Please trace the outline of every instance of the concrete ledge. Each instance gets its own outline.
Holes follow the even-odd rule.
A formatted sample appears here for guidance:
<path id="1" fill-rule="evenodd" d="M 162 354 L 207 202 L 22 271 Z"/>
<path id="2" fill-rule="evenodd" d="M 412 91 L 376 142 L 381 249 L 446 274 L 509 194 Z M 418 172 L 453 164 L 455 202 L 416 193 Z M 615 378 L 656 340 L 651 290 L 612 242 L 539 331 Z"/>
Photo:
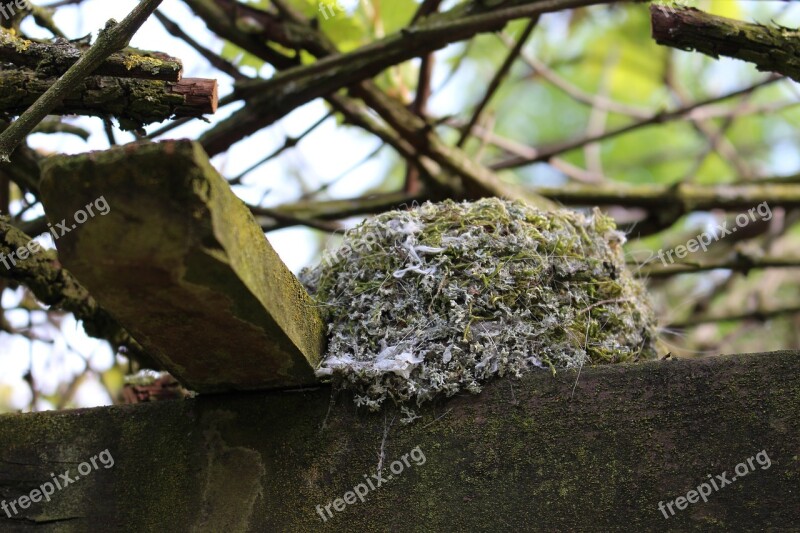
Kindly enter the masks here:
<path id="1" fill-rule="evenodd" d="M 324 326 L 308 294 L 271 247 L 248 209 L 211 165 L 199 144 L 181 140 L 161 143 L 130 144 L 105 151 L 49 158 L 43 168 L 42 200 L 55 233 L 60 260 L 147 351 L 188 388 L 201 392 L 260 389 L 316 383 L 313 371 L 324 345 Z M 76 225 L 76 212 L 87 214 L 88 206 L 102 197 L 108 208 L 104 215 L 93 204 L 95 215 Z"/>
<path id="2" fill-rule="evenodd" d="M 423 418 L 403 427 L 394 411 L 371 414 L 356 412 L 350 398 L 342 398 L 330 409 L 331 389 L 205 396 L 193 400 L 0 417 L 0 499 L 13 500 L 61 473 L 107 448 L 116 462 L 109 470 L 101 467 L 53 496 L 52 501 L 35 503 L 11 520 L 0 511 L 0 531 L 54 530 L 309 531 L 595 531 L 679 529 L 712 531 L 793 529 L 800 521 L 800 384 L 797 351 L 727 356 L 691 361 L 674 361 L 584 369 L 572 395 L 575 372 L 531 374 L 520 380 L 501 379 L 489 384 L 479 396 L 464 395 L 420 410 Z M 666 519 L 658 507 L 726 471 L 730 481 L 736 466 L 764 450 L 770 461 L 770 468 L 759 467 L 696 503 Z M 410 461 L 403 471 L 342 511 L 325 514 L 324 507 L 375 473 L 382 447 L 386 478 L 393 463 L 417 448 L 425 457 L 424 465 Z M 325 523 L 315 509 L 321 505 Z"/>

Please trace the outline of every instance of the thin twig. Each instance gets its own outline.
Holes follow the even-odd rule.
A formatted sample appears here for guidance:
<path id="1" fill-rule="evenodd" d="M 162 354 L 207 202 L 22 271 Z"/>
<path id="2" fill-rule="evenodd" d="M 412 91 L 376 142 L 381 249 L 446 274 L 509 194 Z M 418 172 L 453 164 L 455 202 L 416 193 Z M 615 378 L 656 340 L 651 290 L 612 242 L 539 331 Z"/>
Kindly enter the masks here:
<path id="1" fill-rule="evenodd" d="M 620 114 L 642 119 L 648 117 L 652 114 L 649 110 L 631 105 L 618 102 L 602 95 L 596 95 L 586 92 L 560 76 L 543 62 L 523 52 L 519 55 L 525 63 L 546 81 L 566 94 L 577 102 L 593 107 Z M 509 37 L 502 34 L 499 36 L 508 48 L 514 44 Z"/>
<path id="2" fill-rule="evenodd" d="M 529 22 L 523 31 L 516 43 L 506 57 L 504 61 L 493 77 L 487 87 L 483 97 L 476 107 L 469 121 L 463 130 L 461 136 L 456 144 L 459 148 L 463 147 L 484 110 L 517 59 L 523 47 L 538 23 L 539 17 L 537 14 Z"/>
<path id="3" fill-rule="evenodd" d="M 283 145 L 270 154 L 255 163 L 235 177 L 229 180 L 229 185 L 236 185 L 240 184 L 245 176 L 257 168 L 273 159 L 281 154 L 285 151 L 296 146 L 304 138 L 332 116 L 333 112 L 328 112 L 298 136 L 297 137 L 287 136 Z"/>
<path id="4" fill-rule="evenodd" d="M 422 426 L 422 430 L 433 424 L 448 414 L 454 409 L 450 408 L 445 412 L 441 415 L 436 418 L 432 421 Z M 513 393 L 513 388 L 512 391 Z"/>
<path id="5" fill-rule="evenodd" d="M 586 331 L 585 342 L 584 355 L 581 361 L 576 379 L 571 392 L 571 399 L 575 398 L 574 397 L 574 393 L 578 383 L 579 379 L 585 360 L 588 355 L 588 347 L 589 333 L 590 325 L 591 321 L 587 321 L 587 327 Z"/>
<path id="6" fill-rule="evenodd" d="M 674 110 L 657 113 L 645 119 L 593 136 L 584 136 L 578 139 L 565 141 L 537 151 L 537 155 L 531 158 L 511 157 L 491 165 L 491 170 L 500 170 L 519 167 L 539 162 L 544 162 L 557 155 L 582 147 L 587 144 L 607 140 L 614 137 L 629 133 L 641 128 L 653 125 L 666 123 L 687 117 L 693 111 L 701 107 L 728 99 L 745 95 L 784 78 L 779 76 L 771 76 L 766 79 L 744 88 L 719 96 L 700 101 Z"/>
<path id="7" fill-rule="evenodd" d="M 391 421 L 387 426 L 386 419 L 386 414 L 385 416 L 385 425 L 379 453 L 379 461 L 377 467 L 377 472 L 379 475 L 382 470 L 385 457 L 385 444 L 391 427 L 397 415 L 394 415 Z"/>
<path id="8" fill-rule="evenodd" d="M 179 25 L 167 17 L 159 11 L 155 11 L 154 15 L 169 33 L 185 42 L 196 51 L 205 58 L 216 68 L 232 77 L 236 81 L 248 78 L 239 71 L 237 67 L 230 62 L 199 43 L 181 29 Z"/>

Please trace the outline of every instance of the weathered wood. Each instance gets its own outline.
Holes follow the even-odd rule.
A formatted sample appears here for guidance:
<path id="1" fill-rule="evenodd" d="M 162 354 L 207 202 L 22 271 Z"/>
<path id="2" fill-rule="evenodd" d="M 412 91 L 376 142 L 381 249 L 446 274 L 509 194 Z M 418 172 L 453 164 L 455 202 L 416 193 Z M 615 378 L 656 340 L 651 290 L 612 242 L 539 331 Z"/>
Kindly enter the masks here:
<path id="1" fill-rule="evenodd" d="M 178 94 L 184 97 L 184 104 L 175 107 L 175 116 L 196 116 L 199 110 L 202 114 L 214 114 L 218 106 L 218 86 L 216 80 L 200 78 L 187 78 L 178 83 L 170 84 L 169 89 L 172 94 Z"/>
<path id="2" fill-rule="evenodd" d="M 133 144 L 102 152 L 50 158 L 42 168 L 41 196 L 47 215 L 57 235 L 65 231 L 57 225 L 64 218 L 67 232 L 56 240 L 60 260 L 145 349 L 188 388 L 200 392 L 254 389 L 314 383 L 313 367 L 318 362 L 324 341 L 324 327 L 310 297 L 271 247 L 247 208 L 210 164 L 200 145 L 186 141 L 151 144 Z M 80 224 L 76 214 L 102 197 L 107 207 L 104 216 L 94 204 L 95 216 Z"/>
<path id="3" fill-rule="evenodd" d="M 487 385 L 479 396 L 465 395 L 419 410 L 423 418 L 403 427 L 393 413 L 356 413 L 350 398 L 341 398 L 329 412 L 330 390 L 209 396 L 192 400 L 0 417 L 0 498 L 11 501 L 68 469 L 73 476 L 79 463 L 108 448 L 116 463 L 109 470 L 101 467 L 53 496 L 52 501 L 36 503 L 10 519 L 0 510 L 0 528 L 4 531 L 52 530 L 65 531 L 573 531 L 718 531 L 795 530 L 800 520 L 800 379 L 797 372 L 800 352 L 767 353 L 583 369 L 576 385 L 576 372 L 536 373 L 519 380 L 501 379 Z M 382 451 L 387 482 L 340 512 L 325 515 L 324 507 L 344 495 L 374 473 Z M 701 500 L 665 519 L 659 507 L 725 472 L 730 483 Z M 768 469 L 757 462 L 746 476 L 733 481 L 735 467 L 763 451 L 770 461 Z M 393 476 L 392 464 L 417 448 L 425 457 Z"/>

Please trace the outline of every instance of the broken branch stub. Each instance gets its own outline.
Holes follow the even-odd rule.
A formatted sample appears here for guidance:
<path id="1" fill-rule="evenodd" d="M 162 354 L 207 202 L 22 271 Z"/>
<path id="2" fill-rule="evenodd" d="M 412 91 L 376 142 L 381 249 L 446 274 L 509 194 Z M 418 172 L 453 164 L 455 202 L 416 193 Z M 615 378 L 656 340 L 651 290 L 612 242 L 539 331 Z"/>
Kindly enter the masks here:
<path id="1" fill-rule="evenodd" d="M 196 117 L 216 112 L 218 104 L 218 91 L 216 79 L 184 78 L 176 83 L 153 80 L 91 76 L 83 80 L 77 89 L 66 95 L 62 102 L 53 109 L 54 114 L 73 114 L 93 116 L 112 116 L 118 119 L 122 129 L 133 130 L 148 124 L 181 117 Z M 56 82 L 57 78 L 42 78 L 35 72 L 23 69 L 9 71 L 0 69 L 0 112 L 19 116 Z"/>
<path id="2" fill-rule="evenodd" d="M 324 342 L 324 326 L 307 293 L 271 247 L 247 208 L 213 167 L 200 146 L 187 140 L 152 144 L 131 144 L 102 152 L 53 157 L 44 164 L 41 192 L 47 215 L 56 233 L 60 259 L 120 323 L 160 362 L 188 388 L 200 392 L 261 389 L 314 383 L 313 367 L 318 363 Z"/>

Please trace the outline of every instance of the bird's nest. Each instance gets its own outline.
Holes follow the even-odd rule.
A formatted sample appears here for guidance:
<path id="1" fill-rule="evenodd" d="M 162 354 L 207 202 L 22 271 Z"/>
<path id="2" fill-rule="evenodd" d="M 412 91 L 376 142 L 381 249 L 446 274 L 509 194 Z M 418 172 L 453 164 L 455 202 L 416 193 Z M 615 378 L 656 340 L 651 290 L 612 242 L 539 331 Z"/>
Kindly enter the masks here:
<path id="1" fill-rule="evenodd" d="M 357 403 L 376 410 L 388 397 L 399 403 L 414 401 L 418 404 L 439 395 L 450 396 L 462 390 L 478 393 L 483 382 L 494 376 L 519 375 L 537 368 L 560 369 L 594 364 L 626 362 L 655 357 L 655 320 L 642 285 L 627 270 L 621 250 L 624 238 L 611 219 L 596 210 L 589 216 L 568 210 L 542 211 L 520 202 L 486 199 L 471 203 L 427 203 L 410 210 L 388 212 L 370 219 L 345 234 L 341 247 L 325 255 L 320 265 L 302 272 L 300 278 L 319 304 L 329 332 L 329 346 L 317 374 L 331 378 L 337 386 L 354 390 Z"/>

